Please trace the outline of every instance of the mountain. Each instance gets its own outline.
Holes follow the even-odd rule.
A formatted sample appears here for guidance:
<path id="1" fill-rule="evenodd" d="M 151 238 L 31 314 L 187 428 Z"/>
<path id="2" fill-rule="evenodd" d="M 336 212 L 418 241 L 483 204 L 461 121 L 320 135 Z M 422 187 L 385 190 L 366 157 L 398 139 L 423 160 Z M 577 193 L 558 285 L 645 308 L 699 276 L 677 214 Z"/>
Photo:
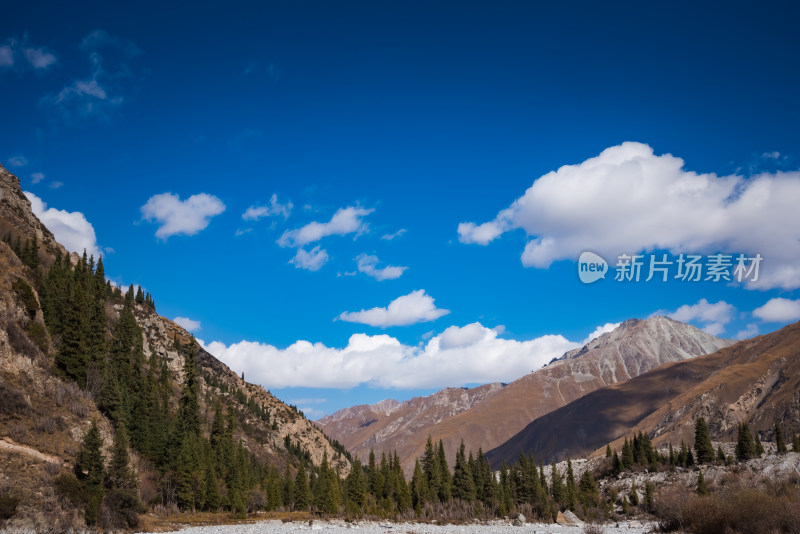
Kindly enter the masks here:
<path id="1" fill-rule="evenodd" d="M 702 416 L 707 420 L 712 439 L 723 441 L 735 440 L 739 422 L 748 421 L 751 430 L 771 440 L 776 420 L 782 424 L 785 434 L 800 431 L 800 323 L 795 323 L 773 333 L 742 341 L 714 353 L 689 360 L 667 364 L 628 381 L 600 389 L 533 421 L 505 443 L 488 453 L 488 457 L 495 467 L 503 461 L 517 458 L 522 449 L 546 460 L 580 456 L 605 448 L 606 443 L 620 451 L 623 439 L 642 432 L 652 436 L 655 444 L 693 442 L 695 418 Z"/>
<path id="2" fill-rule="evenodd" d="M 202 495 L 193 505 L 207 507 L 215 493 L 218 505 L 236 510 L 247 505 L 262 508 L 279 505 L 281 473 L 288 471 L 292 477 L 301 464 L 318 469 L 325 456 L 341 476 L 350 472 L 348 454 L 302 415 L 259 386 L 248 383 L 197 344 L 189 332 L 156 313 L 153 297 L 129 290 L 127 296 L 104 280 L 101 264 L 68 252 L 33 213 L 16 177 L 0 165 L 0 419 L 0 528 L 59 532 L 85 529 L 84 512 L 91 502 L 80 478 L 89 471 L 75 470 L 76 456 L 87 432 L 95 421 L 101 442 L 101 452 L 108 461 L 117 450 L 112 444 L 127 433 L 138 494 L 146 505 L 162 504 L 169 506 Z M 115 516 L 113 501 L 100 508 L 98 521 L 106 528 L 123 528 L 135 525 L 137 507 Z"/>
<path id="3" fill-rule="evenodd" d="M 682 360 L 713 352 L 733 342 L 712 336 L 692 326 L 660 316 L 644 320 L 632 319 L 591 341 L 581 348 L 567 353 L 561 358 L 505 386 L 497 384 L 464 390 L 446 389 L 427 397 L 416 398 L 388 409 L 363 406 L 342 410 L 320 420 L 317 424 L 329 435 L 343 444 L 353 453 L 363 458 L 373 449 L 378 454 L 396 450 L 407 472 L 413 467 L 414 460 L 422 453 L 429 433 L 435 440 L 442 439 L 449 459 L 453 458 L 462 438 L 468 450 L 489 450 L 501 445 L 523 429 L 530 422 L 591 392 L 608 385 L 626 381 L 663 364 Z"/>

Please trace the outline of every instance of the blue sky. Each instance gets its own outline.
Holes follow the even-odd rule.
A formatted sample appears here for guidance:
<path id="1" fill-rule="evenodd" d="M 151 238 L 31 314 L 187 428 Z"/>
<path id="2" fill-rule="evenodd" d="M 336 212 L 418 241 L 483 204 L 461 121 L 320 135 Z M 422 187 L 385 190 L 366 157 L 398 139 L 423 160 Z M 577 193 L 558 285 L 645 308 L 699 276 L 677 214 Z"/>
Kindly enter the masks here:
<path id="1" fill-rule="evenodd" d="M 230 366 L 316 417 L 346 406 L 391 397 L 403 399 L 444 387 L 515 378 L 588 337 L 596 328 L 661 311 L 728 338 L 764 333 L 800 318 L 800 231 L 795 210 L 800 194 L 797 6 L 788 2 L 709 4 L 679 2 L 643 8 L 640 3 L 424 2 L 298 2 L 285 3 L 137 4 L 5 2 L 0 27 L 0 162 L 19 177 L 46 221 L 69 246 L 103 251 L 109 276 L 119 284 L 139 283 L 155 296 L 159 313 L 196 322 L 195 335 Z M 598 253 L 614 267 L 618 254 L 762 254 L 759 282 L 614 282 L 613 275 L 589 285 L 578 280 L 576 258 L 587 249 Z"/>

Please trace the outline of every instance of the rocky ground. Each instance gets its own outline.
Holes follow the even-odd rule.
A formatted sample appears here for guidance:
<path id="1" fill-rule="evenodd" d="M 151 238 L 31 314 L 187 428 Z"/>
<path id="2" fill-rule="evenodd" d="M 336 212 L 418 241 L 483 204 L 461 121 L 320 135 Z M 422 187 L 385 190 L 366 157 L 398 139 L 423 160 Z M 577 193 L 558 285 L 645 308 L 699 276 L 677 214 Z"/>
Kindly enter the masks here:
<path id="1" fill-rule="evenodd" d="M 483 523 L 439 525 L 434 524 L 379 522 L 370 521 L 348 522 L 341 520 L 294 522 L 284 522 L 276 520 L 251 523 L 244 525 L 236 525 L 193 527 L 178 531 L 182 534 L 210 534 L 214 533 L 225 534 L 286 534 L 300 532 L 318 532 L 322 534 L 354 533 L 377 534 L 494 534 L 508 533 L 577 534 L 584 532 L 583 525 L 568 525 L 533 523 L 525 523 L 515 526 L 512 522 L 499 520 Z M 653 523 L 630 521 L 619 523 L 609 523 L 601 527 L 606 534 L 618 533 L 634 534 L 650 532 L 655 528 Z"/>

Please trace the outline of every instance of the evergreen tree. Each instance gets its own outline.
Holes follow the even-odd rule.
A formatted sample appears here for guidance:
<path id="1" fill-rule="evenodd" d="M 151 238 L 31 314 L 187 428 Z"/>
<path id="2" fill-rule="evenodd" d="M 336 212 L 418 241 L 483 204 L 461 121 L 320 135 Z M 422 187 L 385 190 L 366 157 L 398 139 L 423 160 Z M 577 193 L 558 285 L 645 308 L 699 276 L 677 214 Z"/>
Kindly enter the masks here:
<path id="1" fill-rule="evenodd" d="M 792 439 L 792 450 L 795 452 L 800 452 L 800 434 L 794 433 Z"/>
<path id="2" fill-rule="evenodd" d="M 452 480 L 447 462 L 442 439 L 439 440 L 437 455 L 437 464 L 439 471 L 439 480 L 440 484 L 439 489 L 439 497 L 440 501 L 445 502 L 450 499 L 452 490 Z"/>
<path id="3" fill-rule="evenodd" d="M 782 430 L 778 422 L 776 420 L 775 425 L 775 437 L 777 452 L 779 454 L 783 454 L 787 452 L 787 448 Z"/>
<path id="4" fill-rule="evenodd" d="M 721 446 L 718 446 L 716 457 L 717 462 L 723 464 L 727 463 L 727 458 Z"/>
<path id="5" fill-rule="evenodd" d="M 702 470 L 701 470 L 698 475 L 697 489 L 696 491 L 698 495 L 702 496 L 708 494 L 708 490 Z"/>
<path id="6" fill-rule="evenodd" d="M 571 461 L 571 459 L 568 459 L 567 464 L 567 472 L 565 494 L 565 503 L 567 508 L 574 511 L 576 506 L 577 493 L 578 493 Z"/>
<path id="7" fill-rule="evenodd" d="M 757 430 L 753 435 L 754 442 L 755 446 L 756 456 L 760 456 L 764 454 L 764 448 L 760 438 L 760 435 Z"/>
<path id="8" fill-rule="evenodd" d="M 750 459 L 754 457 L 756 453 L 756 447 L 752 435 L 749 430 L 749 426 L 745 421 L 739 424 L 736 451 L 737 460 L 741 461 Z"/>
<path id="9" fill-rule="evenodd" d="M 703 417 L 699 417 L 696 419 L 695 430 L 695 442 L 694 446 L 696 455 L 696 460 L 698 464 L 707 464 L 713 462 L 715 456 L 713 447 L 706 422 Z"/>
<path id="10" fill-rule="evenodd" d="M 563 486 L 562 477 L 558 470 L 554 461 L 551 463 L 551 494 L 555 502 L 557 502 L 562 507 L 565 500 L 565 491 Z"/>
<path id="11" fill-rule="evenodd" d="M 295 480 L 293 488 L 294 490 L 294 497 L 295 509 L 303 511 L 308 510 L 311 502 L 311 493 L 304 463 L 301 461 Z"/>
<path id="12" fill-rule="evenodd" d="M 636 487 L 635 481 L 633 482 L 632 483 L 631 492 L 629 497 L 630 503 L 633 506 L 638 506 L 639 504 L 639 498 L 638 493 Z"/>
<path id="13" fill-rule="evenodd" d="M 130 465 L 127 433 L 124 425 L 120 424 L 116 429 L 115 433 L 111 459 L 106 476 L 106 503 L 112 511 L 114 527 L 132 528 L 138 525 L 138 514 L 145 510 L 139 498 L 137 475 Z"/>
<path id="14" fill-rule="evenodd" d="M 476 497 L 476 490 L 474 478 L 469 465 L 466 460 L 465 455 L 465 446 L 462 440 L 456 455 L 453 478 L 453 485 L 452 494 L 454 498 L 469 502 L 472 502 Z"/>
<path id="15" fill-rule="evenodd" d="M 361 463 L 359 459 L 355 457 L 350 472 L 345 480 L 347 508 L 350 513 L 360 514 L 365 503 L 366 495 L 366 487 L 363 475 Z"/>
<path id="16" fill-rule="evenodd" d="M 584 509 L 600 506 L 600 496 L 598 487 L 596 481 L 587 468 L 581 476 L 579 484 L 579 499 Z"/>
<path id="17" fill-rule="evenodd" d="M 418 459 L 417 458 L 415 465 L 411 481 L 411 488 L 412 504 L 417 515 L 419 516 L 427 500 L 429 494 L 429 490 L 427 484 L 427 479 L 422 470 Z"/>
<path id="18" fill-rule="evenodd" d="M 612 456 L 612 451 L 609 443 L 607 446 L 605 454 L 606 458 L 611 458 Z"/>
<path id="19" fill-rule="evenodd" d="M 88 525 L 94 525 L 98 519 L 98 511 L 105 493 L 103 483 L 105 476 L 105 469 L 103 456 L 101 451 L 102 441 L 95 419 L 84 435 L 81 447 L 77 455 L 74 469 L 77 477 L 82 482 L 87 494 L 87 503 L 85 509 L 85 519 Z"/>
<path id="20" fill-rule="evenodd" d="M 622 465 L 624 469 L 629 469 L 633 466 L 635 462 L 634 457 L 634 449 L 631 443 L 630 444 L 626 437 L 622 449 L 622 455 L 621 459 Z"/>
<path id="21" fill-rule="evenodd" d="M 334 514 L 338 512 L 339 494 L 338 478 L 335 472 L 330 468 L 327 455 L 327 451 L 324 451 L 323 460 L 319 468 L 319 475 L 313 490 L 314 507 L 320 512 L 328 514 Z"/>
<path id="22" fill-rule="evenodd" d="M 219 490 L 218 481 L 212 466 L 208 464 L 205 471 L 205 482 L 203 494 L 203 510 L 210 512 L 215 512 L 219 510 L 221 503 L 221 496 Z"/>

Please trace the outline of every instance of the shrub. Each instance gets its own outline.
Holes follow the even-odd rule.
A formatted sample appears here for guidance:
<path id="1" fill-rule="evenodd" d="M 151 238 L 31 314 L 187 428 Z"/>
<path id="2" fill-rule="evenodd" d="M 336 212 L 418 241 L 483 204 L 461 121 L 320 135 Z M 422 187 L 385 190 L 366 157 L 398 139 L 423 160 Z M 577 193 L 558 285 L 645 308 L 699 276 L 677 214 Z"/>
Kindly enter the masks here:
<path id="1" fill-rule="evenodd" d="M 31 409 L 30 405 L 21 391 L 9 387 L 0 381 L 0 413 L 13 416 L 23 416 L 28 414 Z"/>
<path id="2" fill-rule="evenodd" d="M 0 520 L 4 521 L 13 517 L 16 512 L 20 500 L 18 497 L 6 494 L 7 495 L 0 495 Z"/>
<path id="3" fill-rule="evenodd" d="M 36 313 L 39 308 L 39 303 L 30 285 L 21 278 L 15 280 L 12 286 L 24 308 L 31 319 L 35 317 Z"/>
<path id="4" fill-rule="evenodd" d="M 29 339 L 40 349 L 42 353 L 47 353 L 49 349 L 49 343 L 46 328 L 40 323 L 36 321 L 30 321 L 26 327 L 25 331 Z"/>
<path id="5" fill-rule="evenodd" d="M 88 495 L 85 487 L 72 473 L 63 473 L 55 478 L 53 484 L 57 494 L 67 499 L 76 506 L 85 506 L 88 501 Z"/>

